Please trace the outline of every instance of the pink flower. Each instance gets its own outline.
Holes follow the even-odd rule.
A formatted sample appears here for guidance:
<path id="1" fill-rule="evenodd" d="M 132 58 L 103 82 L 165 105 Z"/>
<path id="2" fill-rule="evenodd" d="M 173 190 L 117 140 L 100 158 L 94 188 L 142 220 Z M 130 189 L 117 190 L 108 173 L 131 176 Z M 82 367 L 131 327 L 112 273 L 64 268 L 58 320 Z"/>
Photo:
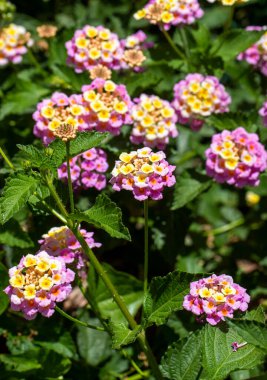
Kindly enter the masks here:
<path id="1" fill-rule="evenodd" d="M 165 149 L 167 144 L 169 143 L 169 138 L 174 138 L 178 136 L 178 132 L 175 125 L 177 118 L 175 111 L 168 101 L 161 99 L 158 96 L 142 94 L 139 98 L 134 99 L 135 104 L 132 108 L 131 112 L 131 116 L 133 120 L 133 130 L 132 128 L 130 139 L 133 144 L 141 144 L 152 148 Z"/>
<path id="2" fill-rule="evenodd" d="M 259 176 L 261 172 L 265 171 L 267 164 L 267 153 L 264 147 L 259 141 L 258 135 L 254 133 L 248 133 L 242 126 L 232 131 L 224 131 L 213 136 L 211 146 L 206 151 L 206 170 L 208 175 L 214 178 L 217 182 L 222 183 L 226 182 L 237 187 L 242 187 L 247 185 L 252 186 L 258 186 L 259 182 Z"/>
<path id="3" fill-rule="evenodd" d="M 61 126 L 65 124 L 69 124 L 79 131 L 83 131 L 88 130 L 88 126 L 82 117 L 85 113 L 85 109 L 82 105 L 82 95 L 72 95 L 68 97 L 65 93 L 55 92 L 50 99 L 45 99 L 37 104 L 37 110 L 33 114 L 33 119 L 36 121 L 33 132 L 35 136 L 42 139 L 43 144 L 47 145 L 55 139 L 54 132 Z"/>
<path id="4" fill-rule="evenodd" d="M 8 25 L 8 26 L 1 28 L 0 45 L 0 66 L 3 66 L 9 63 L 17 64 L 22 61 L 22 56 L 27 53 L 29 47 L 33 44 L 33 40 L 30 37 L 30 33 L 26 31 L 26 29 L 22 26 L 20 26 L 13 24 Z"/>
<path id="5" fill-rule="evenodd" d="M 83 95 L 82 96 L 83 104 L 87 111 L 87 112 L 84 118 L 86 125 L 88 125 L 89 130 L 95 129 L 102 132 L 107 131 L 114 135 L 119 135 L 121 128 L 124 124 L 131 124 L 132 121 L 130 115 L 132 104 L 131 100 L 124 85 L 118 85 L 113 82 L 114 81 L 97 78 L 89 85 L 84 85 L 82 88 Z"/>
<path id="6" fill-rule="evenodd" d="M 259 111 L 259 114 L 262 118 L 263 123 L 266 128 L 267 126 L 267 101 L 265 101 L 262 107 Z"/>
<path id="7" fill-rule="evenodd" d="M 178 122 L 181 124 L 189 124 L 192 130 L 197 131 L 201 128 L 204 123 L 203 117 L 204 118 L 213 114 L 224 113 L 229 111 L 229 105 L 231 102 L 231 98 L 217 78 L 213 76 L 204 76 L 201 74 L 196 73 L 192 74 L 188 74 L 185 79 L 174 85 L 174 98 L 172 105 L 176 111 L 178 118 Z"/>
<path id="8" fill-rule="evenodd" d="M 181 26 L 194 23 L 198 19 L 202 17 L 204 13 L 199 4 L 197 0 L 182 0 L 178 1 L 162 0 L 150 0 L 144 7 L 144 8 L 138 11 L 134 14 L 134 18 L 138 20 L 143 19 L 143 18 L 147 20 L 152 24 L 156 24 L 161 25 L 167 30 L 172 26 Z"/>
<path id="9" fill-rule="evenodd" d="M 267 76 L 267 31 L 258 41 L 246 50 L 238 55 L 237 59 L 239 60 L 243 60 L 247 61 L 247 63 L 251 65 L 256 69 L 260 71 L 263 75 Z M 246 30 L 251 31 L 257 31 L 266 30 L 266 26 L 261 27 L 259 26 L 250 26 L 246 28 Z"/>
<path id="10" fill-rule="evenodd" d="M 129 153 L 121 153 L 119 161 L 116 161 L 115 166 L 112 172 L 112 177 L 110 181 L 115 191 L 119 191 L 123 189 L 132 191 L 135 199 L 142 201 L 150 198 L 154 200 L 159 200 L 163 197 L 162 193 L 165 186 L 170 187 L 176 182 L 173 172 L 175 170 L 175 166 L 170 165 L 165 159 L 165 155 L 162 151 L 154 153 L 150 148 L 143 148 Z"/>
<path id="11" fill-rule="evenodd" d="M 71 174 L 71 178 L 73 186 L 75 190 L 93 188 L 93 187 L 100 191 L 101 190 L 106 187 L 106 176 L 102 173 L 106 173 L 108 167 L 107 156 L 105 152 L 101 149 L 96 148 L 92 148 L 86 152 L 75 157 L 75 160 L 72 159 L 70 162 Z M 67 184 L 67 164 L 63 163 L 58 170 L 58 178 Z"/>
<path id="12" fill-rule="evenodd" d="M 41 251 L 35 255 L 30 254 L 23 256 L 18 265 L 9 270 L 9 285 L 4 291 L 9 296 L 11 303 L 11 308 L 16 311 L 21 311 L 26 319 L 34 319 L 39 312 L 46 317 L 50 317 L 53 313 L 57 302 L 61 302 L 66 299 L 72 288 L 70 284 L 74 280 L 75 274 L 72 270 L 66 268 L 64 261 L 60 258 L 49 255 L 46 251 Z M 61 293 L 61 297 L 53 297 L 56 292 Z"/>
<path id="13" fill-rule="evenodd" d="M 200 317 L 200 320 L 206 319 L 209 324 L 215 325 L 226 318 L 233 318 L 234 311 L 238 310 L 243 311 L 247 309 L 250 298 L 245 289 L 234 283 L 232 277 L 223 274 L 223 275 L 218 276 L 214 274 L 213 275 L 190 284 L 190 293 L 184 297 L 183 306 L 185 309 Z"/>
<path id="14" fill-rule="evenodd" d="M 67 62 L 74 67 L 76 72 L 80 73 L 84 71 L 88 71 L 96 66 L 100 64 L 114 70 L 117 70 L 121 68 L 121 61 L 123 54 L 123 48 L 122 48 L 117 34 L 113 33 L 108 29 L 101 26 L 93 27 L 95 26 L 86 25 L 81 30 L 76 30 L 72 39 L 66 42 L 67 54 Z"/>
<path id="15" fill-rule="evenodd" d="M 39 240 L 40 245 L 41 243 L 40 250 L 45 251 L 52 256 L 59 257 L 66 264 L 73 264 L 75 269 L 79 269 L 78 274 L 82 277 L 86 276 L 87 262 L 87 256 L 84 254 L 80 244 L 70 229 L 66 226 L 62 226 L 60 227 L 54 227 L 48 231 L 48 233 L 43 235 L 41 240 Z M 91 249 L 100 247 L 103 244 L 95 242 L 93 237 L 94 233 L 93 232 L 89 232 L 84 229 L 80 229 L 80 232 L 84 238 Z M 67 283 L 72 282 L 74 278 L 72 277 L 74 272 L 68 269 L 67 268 L 64 274 Z M 59 283 L 54 279 L 55 284 Z"/>

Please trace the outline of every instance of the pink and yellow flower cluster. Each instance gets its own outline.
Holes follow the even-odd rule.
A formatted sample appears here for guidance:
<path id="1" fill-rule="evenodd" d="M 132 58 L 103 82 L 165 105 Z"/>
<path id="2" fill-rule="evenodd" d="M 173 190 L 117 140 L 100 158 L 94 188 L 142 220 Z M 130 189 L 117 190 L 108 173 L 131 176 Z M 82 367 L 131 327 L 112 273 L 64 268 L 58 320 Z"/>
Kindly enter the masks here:
<path id="1" fill-rule="evenodd" d="M 150 198 L 154 200 L 158 200 L 163 198 L 162 192 L 165 186 L 170 187 L 174 185 L 176 181 L 173 172 L 175 170 L 175 166 L 171 165 L 166 161 L 164 152 L 160 151 L 155 153 L 149 148 L 144 148 L 128 153 L 122 153 L 119 157 L 120 161 L 116 161 L 115 166 L 112 172 L 112 177 L 110 181 L 114 190 L 119 191 L 123 189 L 128 190 L 133 192 L 134 198 L 140 201 Z"/>
<path id="2" fill-rule="evenodd" d="M 170 137 L 174 138 L 178 136 L 178 132 L 175 125 L 177 118 L 175 111 L 168 101 L 161 99 L 158 96 L 142 94 L 139 98 L 134 99 L 136 104 L 133 106 L 131 114 L 133 121 L 133 130 L 132 128 L 130 139 L 133 144 L 141 144 L 153 148 L 164 149 L 169 142 Z"/>
<path id="3" fill-rule="evenodd" d="M 33 131 L 36 136 L 42 139 L 42 142 L 46 145 L 55 139 L 55 133 L 60 126 L 65 125 L 69 125 L 73 127 L 74 131 L 82 131 L 87 129 L 87 125 L 82 117 L 85 115 L 85 108 L 81 105 L 82 101 L 82 95 L 75 95 L 67 96 L 65 93 L 55 92 L 50 99 L 45 99 L 37 104 L 37 110 L 33 113 L 33 118 L 36 122 Z"/>
<path id="4" fill-rule="evenodd" d="M 89 130 L 94 129 L 102 132 L 107 131 L 114 135 L 118 135 L 122 126 L 131 123 L 130 110 L 131 112 L 132 103 L 131 99 L 127 92 L 125 85 L 118 85 L 113 82 L 114 81 L 101 79 L 97 78 L 89 85 L 85 85 L 81 88 L 83 93 L 82 98 L 83 104 L 86 110 L 86 114 L 85 121 Z"/>
<path id="5" fill-rule="evenodd" d="M 259 175 L 267 168 L 267 153 L 264 147 L 259 141 L 258 135 L 254 133 L 248 133 L 242 126 L 232 131 L 225 130 L 222 132 L 213 136 L 211 146 L 206 151 L 206 170 L 208 175 L 214 178 L 217 182 L 221 183 L 225 182 L 236 187 L 242 187 L 247 185 L 252 186 L 257 186 L 259 183 Z"/>
<path id="6" fill-rule="evenodd" d="M 93 187 L 100 191 L 101 190 L 106 187 L 106 177 L 104 174 L 108 168 L 107 156 L 105 152 L 101 149 L 93 148 L 81 154 L 76 156 L 70 160 L 71 178 L 74 190 L 93 188 Z M 67 169 L 67 163 L 63 163 L 58 170 L 58 176 L 63 182 L 67 183 L 68 176 Z"/>
<path id="7" fill-rule="evenodd" d="M 215 325 L 227 318 L 233 318 L 234 312 L 238 310 L 243 312 L 247 310 L 250 297 L 244 288 L 233 282 L 232 277 L 224 274 L 219 276 L 213 274 L 212 276 L 190 283 L 190 293 L 184 297 L 183 307 L 187 310 L 198 316 L 200 321 L 205 319 L 210 325 Z"/>
<path id="8" fill-rule="evenodd" d="M 267 76 L 267 32 L 265 32 L 263 36 L 259 39 L 259 41 L 254 44 L 246 50 L 238 55 L 237 59 L 240 60 L 245 60 L 248 64 L 252 65 L 255 69 L 259 70 L 263 75 Z M 251 31 L 257 31 L 266 30 L 266 27 L 254 26 L 250 26 L 246 28 L 246 30 Z"/>
<path id="9" fill-rule="evenodd" d="M 46 251 L 50 255 L 59 258 L 64 261 L 65 264 L 72 264 L 74 268 L 78 270 L 80 276 L 82 277 L 86 274 L 87 264 L 87 258 L 84 253 L 82 249 L 80 244 L 70 229 L 66 226 L 59 227 L 54 227 L 50 229 L 47 233 L 43 235 L 41 240 L 37 241 L 41 244 L 40 249 L 42 251 Z M 80 229 L 79 231 L 84 238 L 86 242 L 91 249 L 101 247 L 102 244 L 95 241 L 93 237 L 94 233 L 93 232 L 89 232 L 84 229 Z"/>
<path id="10" fill-rule="evenodd" d="M 172 26 L 181 26 L 194 23 L 198 19 L 202 17 L 204 13 L 199 4 L 197 0 L 150 0 L 145 6 L 145 7 L 138 11 L 134 14 L 134 18 L 138 20 L 142 19 L 146 19 L 151 23 L 161 25 L 167 30 Z"/>
<path id="11" fill-rule="evenodd" d="M 139 31 L 129 36 L 125 39 L 121 40 L 121 45 L 123 49 L 123 54 L 121 62 L 121 69 L 132 69 L 137 72 L 143 71 L 142 65 L 146 58 L 143 52 L 144 50 L 149 48 L 153 46 L 153 43 L 146 42 L 147 36 L 143 31 L 139 30 Z"/>
<path id="12" fill-rule="evenodd" d="M 27 53 L 28 47 L 32 46 L 33 42 L 30 35 L 23 26 L 16 25 L 11 23 L 9 26 L 0 29 L 0 66 L 3 66 L 9 63 L 17 64 L 21 62 L 23 55 Z"/>
<path id="13" fill-rule="evenodd" d="M 178 116 L 178 122 L 182 124 L 189 124 L 193 130 L 197 130 L 202 127 L 204 121 L 198 117 L 206 117 L 215 114 L 227 112 L 230 111 L 228 107 L 231 102 L 231 98 L 217 78 L 213 76 L 204 76 L 201 74 L 196 73 L 188 75 L 174 86 L 174 99 L 172 104 L 176 111 Z"/>
<path id="14" fill-rule="evenodd" d="M 46 251 L 42 251 L 35 255 L 29 254 L 23 257 L 17 266 L 12 267 L 9 271 L 9 286 L 5 289 L 5 293 L 9 296 L 11 303 L 11 308 L 16 311 L 21 311 L 26 319 L 34 319 L 39 313 L 46 317 L 50 317 L 54 313 L 55 309 L 56 303 L 64 301 L 72 290 L 70 283 L 74 280 L 75 274 L 72 270 L 66 268 L 65 261 L 57 257 L 51 257 Z"/>

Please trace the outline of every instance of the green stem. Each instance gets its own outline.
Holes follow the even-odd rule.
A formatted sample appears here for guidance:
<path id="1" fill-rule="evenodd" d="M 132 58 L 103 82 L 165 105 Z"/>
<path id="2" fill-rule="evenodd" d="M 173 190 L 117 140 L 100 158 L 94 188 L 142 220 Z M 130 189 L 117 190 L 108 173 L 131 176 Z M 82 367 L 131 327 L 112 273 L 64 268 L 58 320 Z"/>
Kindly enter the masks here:
<path id="1" fill-rule="evenodd" d="M 224 31 L 227 31 L 231 26 L 233 21 L 235 9 L 235 5 L 234 5 L 230 7 L 230 11 L 229 16 L 224 26 Z"/>
<path id="2" fill-rule="evenodd" d="M 118 293 L 116 289 L 100 263 L 88 245 L 78 229 L 74 227 L 73 222 L 69 220 L 68 214 L 49 177 L 46 177 L 48 186 L 50 190 L 51 194 L 54 198 L 59 208 L 68 221 L 68 225 L 79 242 L 84 252 L 88 257 L 91 263 L 99 275 L 102 279 L 105 285 L 110 292 L 114 300 L 121 311 L 125 318 L 128 322 L 131 329 L 134 329 L 137 325 L 135 320 L 129 311 L 126 305 Z M 164 380 L 159 369 L 157 362 L 149 345 L 146 339 L 144 331 L 137 336 L 137 338 L 139 343 L 142 349 L 145 353 L 147 357 L 152 370 L 157 380 Z"/>
<path id="3" fill-rule="evenodd" d="M 0 153 L 4 160 L 7 164 L 12 170 L 15 170 L 14 166 L 7 156 L 4 152 L 2 148 L 0 146 Z"/>
<path id="4" fill-rule="evenodd" d="M 188 70 L 190 71 L 190 51 L 188 42 L 186 32 L 184 29 L 185 28 L 180 28 L 179 30 L 181 38 L 185 52 L 185 55 L 187 59 Z"/>
<path id="5" fill-rule="evenodd" d="M 245 223 L 245 219 L 243 217 L 239 219 L 224 225 L 215 229 L 208 231 L 205 232 L 205 234 L 206 236 L 211 235 L 217 235 L 222 234 L 240 226 L 244 224 Z"/>
<path id="6" fill-rule="evenodd" d="M 67 224 L 67 220 L 59 213 L 45 201 L 39 196 L 37 192 L 34 193 L 34 194 L 40 201 L 48 211 L 49 211 L 65 224 Z"/>
<path id="7" fill-rule="evenodd" d="M 145 377 L 149 377 L 150 373 L 148 370 L 146 371 L 145 372 L 144 370 L 143 375 L 139 374 L 135 374 L 135 375 L 128 377 L 127 376 L 127 380 L 139 380 L 144 378 Z"/>
<path id="8" fill-rule="evenodd" d="M 144 229 L 144 295 L 145 295 L 147 290 L 148 284 L 148 258 L 149 254 L 148 249 L 148 201 L 147 198 L 144 202 L 144 222 L 145 220 Z"/>
<path id="9" fill-rule="evenodd" d="M 184 54 L 174 43 L 168 32 L 165 30 L 163 26 L 160 28 L 166 39 L 172 48 L 176 53 L 182 60 L 187 60 L 185 55 Z"/>
<path id="10" fill-rule="evenodd" d="M 56 305 L 55 310 L 64 317 L 75 323 L 84 327 L 90 328 L 99 331 L 105 331 L 105 329 L 103 327 L 97 326 L 84 322 L 81 321 L 71 316 L 65 312 L 57 306 Z"/>
<path id="11" fill-rule="evenodd" d="M 140 376 L 143 376 L 140 378 L 146 378 L 149 376 L 146 373 L 141 370 L 137 364 L 130 356 L 127 352 L 126 350 L 122 349 L 121 348 L 121 352 L 126 359 L 128 359 L 133 367 Z"/>
<path id="12" fill-rule="evenodd" d="M 68 182 L 68 187 L 69 193 L 70 205 L 71 213 L 74 213 L 74 200 L 72 182 L 71 178 L 70 161 L 70 141 L 67 141 L 66 144 L 66 154 L 67 164 Z"/>
<path id="13" fill-rule="evenodd" d="M 48 188 L 49 188 L 50 192 L 56 203 L 59 209 L 65 218 L 68 219 L 68 213 L 59 196 L 58 195 L 56 190 L 50 177 L 46 176 L 46 180 Z"/>

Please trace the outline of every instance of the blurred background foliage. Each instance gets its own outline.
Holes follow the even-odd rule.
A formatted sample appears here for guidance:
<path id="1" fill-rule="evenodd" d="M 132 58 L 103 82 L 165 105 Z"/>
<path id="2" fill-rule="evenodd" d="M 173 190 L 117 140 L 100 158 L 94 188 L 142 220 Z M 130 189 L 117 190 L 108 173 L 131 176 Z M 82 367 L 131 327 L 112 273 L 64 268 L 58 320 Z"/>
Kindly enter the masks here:
<path id="1" fill-rule="evenodd" d="M 86 24 L 106 26 L 123 38 L 142 28 L 156 45 L 149 51 L 145 72 L 141 74 L 129 72 L 113 74 L 113 81 L 125 84 L 131 96 L 135 97 L 143 92 L 157 95 L 171 101 L 173 96 L 173 85 L 185 76 L 189 71 L 217 75 L 232 96 L 231 114 L 218 117 L 210 117 L 199 134 L 191 131 L 188 127 L 178 126 L 180 136 L 168 146 L 167 156 L 171 162 L 177 166 L 177 185 L 175 189 L 166 191 L 163 201 L 151 202 L 149 206 L 150 240 L 150 276 L 163 275 L 175 269 L 194 273 L 201 272 L 227 273 L 248 290 L 252 297 L 252 307 L 260 304 L 266 309 L 267 236 L 266 231 L 267 207 L 267 174 L 262 174 L 260 186 L 254 189 L 236 189 L 210 181 L 205 174 L 204 153 L 210 142 L 210 137 L 217 131 L 242 125 L 249 131 L 259 133 L 263 143 L 267 143 L 267 132 L 258 116 L 258 111 L 266 96 L 266 77 L 251 69 L 246 63 L 235 61 L 235 50 L 243 41 L 233 41 L 234 34 L 230 34 L 228 45 L 224 46 L 227 56 L 214 48 L 219 43 L 218 36 L 222 34 L 230 16 L 230 9 L 202 1 L 205 15 L 199 22 L 185 29 L 190 57 L 190 67 L 176 57 L 157 27 L 133 19 L 132 14 L 143 6 L 146 1 L 113 0 L 69 1 L 54 0 L 12 1 L 16 8 L 14 23 L 25 26 L 37 40 L 36 26 L 46 23 L 55 24 L 59 29 L 56 37 L 50 41 L 48 51 L 41 51 L 34 45 L 32 54 L 27 54 L 20 65 L 8 66 L 0 69 L 0 143 L 14 160 L 21 160 L 16 144 L 42 143 L 35 140 L 32 131 L 34 123 L 31 116 L 38 101 L 57 90 L 73 93 L 80 91 L 81 85 L 89 83 L 89 74 L 75 74 L 73 68 L 66 66 L 65 42 L 70 39 L 76 29 Z M 111 349 L 110 340 L 106 333 L 90 330 L 85 332 L 56 316 L 48 320 L 39 317 L 35 321 L 27 322 L 8 309 L 5 299 L 0 300 L 0 325 L 0 379 L 92 379 L 109 380 L 126 378 L 125 373 L 131 374 L 131 364 L 122 354 Z M 108 187 L 106 191 L 122 209 L 124 222 L 130 230 L 132 242 L 114 241 L 103 232 L 96 231 L 96 240 L 104 244 L 97 252 L 98 257 L 118 269 L 142 279 L 143 245 L 143 229 L 144 225 L 142 204 L 134 200 L 128 192 L 115 193 Z M 23 254 L 37 250 L 40 236 L 59 223 L 42 211 L 26 208 L 0 231 L 0 258 L 7 267 L 14 265 Z M 170 318 L 165 328 L 149 330 L 149 338 L 158 358 L 170 343 L 179 337 L 183 337 L 198 326 L 188 313 L 180 312 Z M 267 17 L 267 0 L 251 1 L 236 9 L 233 21 L 233 28 L 243 28 L 249 25 L 265 25 Z M 109 154 L 110 169 L 120 151 L 132 149 L 128 137 L 128 127 L 124 126 L 122 136 L 112 138 L 106 148 Z M 238 371 L 231 375 L 231 380 L 248 379 L 263 373 L 263 366 L 251 371 Z M 94 201 L 96 191 L 79 193 L 78 206 L 84 210 Z M 126 281 L 133 285 L 133 296 L 129 302 L 135 304 L 141 297 L 136 288 L 141 287 L 129 277 Z M 126 349 L 146 370 L 145 358 L 135 356 L 134 347 Z M 80 318 L 97 323 L 86 307 L 81 313 Z M 0 280 L 2 287 L 7 281 L 4 268 L 0 263 Z M 171 34 L 176 44 L 181 44 L 180 33 L 172 29 Z M 6 168 L 1 162 L 1 188 L 4 183 Z M 257 202 L 249 200 L 249 190 L 259 195 Z M 115 283 L 120 284 L 121 278 L 117 272 L 112 272 Z M 61 195 L 66 199 L 65 187 L 61 186 Z"/>

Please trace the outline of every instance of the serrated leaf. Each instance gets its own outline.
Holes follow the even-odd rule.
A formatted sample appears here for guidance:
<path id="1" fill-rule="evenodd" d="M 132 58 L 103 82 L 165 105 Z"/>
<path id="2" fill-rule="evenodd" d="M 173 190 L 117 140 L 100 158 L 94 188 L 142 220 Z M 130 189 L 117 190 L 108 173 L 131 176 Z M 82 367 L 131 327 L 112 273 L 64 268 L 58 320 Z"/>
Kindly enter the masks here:
<path id="1" fill-rule="evenodd" d="M 0 316 L 6 310 L 9 304 L 9 300 L 8 296 L 2 291 L 8 286 L 9 279 L 8 272 L 5 266 L 0 262 Z"/>
<path id="2" fill-rule="evenodd" d="M 223 331 L 223 329 L 209 325 L 206 325 L 204 329 L 203 340 L 203 364 L 204 370 L 201 376 L 201 380 L 224 380 L 232 372 L 238 369 L 249 369 L 254 367 L 262 362 L 264 358 L 264 353 L 253 345 L 248 344 L 234 353 L 230 345 L 235 341 L 239 343 L 243 342 L 243 339 L 231 328 L 227 331 Z"/>
<path id="3" fill-rule="evenodd" d="M 4 364 L 6 370 L 11 371 L 15 371 L 19 373 L 22 373 L 30 371 L 39 369 L 43 366 L 39 363 L 37 359 L 28 359 L 24 357 L 7 355 L 8 354 L 0 354 L 0 363 Z"/>
<path id="4" fill-rule="evenodd" d="M 129 329 L 126 324 L 122 323 L 118 323 L 111 322 L 109 325 L 112 335 L 112 348 L 116 349 L 120 349 L 123 346 L 128 345 L 134 342 L 141 331 L 142 327 L 139 325 L 133 330 Z"/>
<path id="5" fill-rule="evenodd" d="M 0 199 L 0 210 L 1 214 L 0 218 L 1 224 L 5 223 L 26 204 L 27 200 L 37 187 L 38 182 L 35 178 L 18 173 L 16 177 L 11 177 L 6 184 L 4 188 L 2 197 Z"/>
<path id="6" fill-rule="evenodd" d="M 102 141 L 106 139 L 109 133 L 104 133 L 93 131 L 89 132 L 82 132 L 78 133 L 76 138 L 70 141 L 70 156 L 73 157 L 90 149 L 100 145 Z M 53 149 L 53 153 L 51 157 L 51 160 L 56 167 L 59 167 L 66 159 L 66 145 L 61 139 L 57 139 L 49 145 L 49 148 Z"/>
<path id="7" fill-rule="evenodd" d="M 95 203 L 89 210 L 80 213 L 76 213 L 71 216 L 74 220 L 81 222 L 83 221 L 93 225 L 98 228 L 105 230 L 109 235 L 116 238 L 128 240 L 130 241 L 131 239 L 128 228 L 123 225 L 122 220 L 122 213 L 120 209 L 108 196 L 104 194 L 100 194 L 96 199 Z"/>
<path id="8" fill-rule="evenodd" d="M 13 221 L 9 223 L 0 231 L 0 244 L 4 244 L 11 247 L 28 248 L 33 247 L 34 245 L 33 241 L 31 239 L 28 234 L 21 229 L 19 225 L 16 221 Z"/>
<path id="9" fill-rule="evenodd" d="M 144 319 L 143 323 L 145 327 L 147 327 L 153 324 L 160 325 L 164 324 L 166 320 L 172 312 L 182 309 L 182 305 L 184 297 L 189 291 L 190 282 L 191 282 L 203 277 L 203 274 L 192 274 L 178 271 L 174 271 L 163 277 L 157 277 L 153 278 L 144 301 Z"/>
<path id="10" fill-rule="evenodd" d="M 130 312 L 134 317 L 142 304 L 143 300 L 143 285 L 141 281 L 130 275 L 126 273 L 116 270 L 109 265 L 105 263 L 103 265 L 105 270 L 113 284 L 116 288 L 119 294 L 127 306 Z M 109 291 L 106 287 L 101 278 L 95 278 L 94 284 L 92 285 L 93 291 L 94 300 L 97 304 L 104 318 L 110 318 L 111 322 L 118 323 L 124 323 L 126 322 L 125 318 L 118 307 Z M 91 274 L 89 271 L 89 278 Z"/>
<path id="11" fill-rule="evenodd" d="M 250 320 L 259 322 L 264 323 L 265 323 L 265 314 L 262 306 L 261 305 L 256 308 L 258 309 L 254 309 L 246 312 L 245 316 L 242 319 Z"/>
<path id="12" fill-rule="evenodd" d="M 237 57 L 238 54 L 244 51 L 257 41 L 258 41 L 264 32 L 265 31 L 247 31 L 243 29 L 233 29 L 224 33 L 217 38 L 214 42 L 211 50 L 211 54 L 222 57 L 224 61 L 228 61 Z"/>
<path id="13" fill-rule="evenodd" d="M 201 334 L 192 334 L 185 338 L 174 343 L 168 348 L 163 357 L 161 361 L 161 367 L 163 376 L 171 380 L 197 380 L 199 372 L 201 368 L 201 358 L 202 354 L 201 347 L 202 343 L 201 338 Z"/>
<path id="14" fill-rule="evenodd" d="M 212 180 L 207 180 L 205 177 L 205 180 L 201 181 L 191 178 L 179 178 L 175 186 L 173 203 L 171 209 L 174 210 L 178 209 L 184 206 L 210 187 L 212 183 Z"/>
<path id="15" fill-rule="evenodd" d="M 24 154 L 26 159 L 27 158 L 30 162 L 32 167 L 40 167 L 46 163 L 47 165 L 49 161 L 49 159 L 45 154 L 44 149 L 39 149 L 32 145 L 25 145 L 17 144 L 17 146 Z"/>
<path id="16" fill-rule="evenodd" d="M 228 320 L 227 322 L 230 327 L 235 331 L 247 342 L 266 351 L 267 351 L 267 326 L 263 323 L 255 321 L 249 320 L 239 320 L 237 319 L 232 321 Z"/>

